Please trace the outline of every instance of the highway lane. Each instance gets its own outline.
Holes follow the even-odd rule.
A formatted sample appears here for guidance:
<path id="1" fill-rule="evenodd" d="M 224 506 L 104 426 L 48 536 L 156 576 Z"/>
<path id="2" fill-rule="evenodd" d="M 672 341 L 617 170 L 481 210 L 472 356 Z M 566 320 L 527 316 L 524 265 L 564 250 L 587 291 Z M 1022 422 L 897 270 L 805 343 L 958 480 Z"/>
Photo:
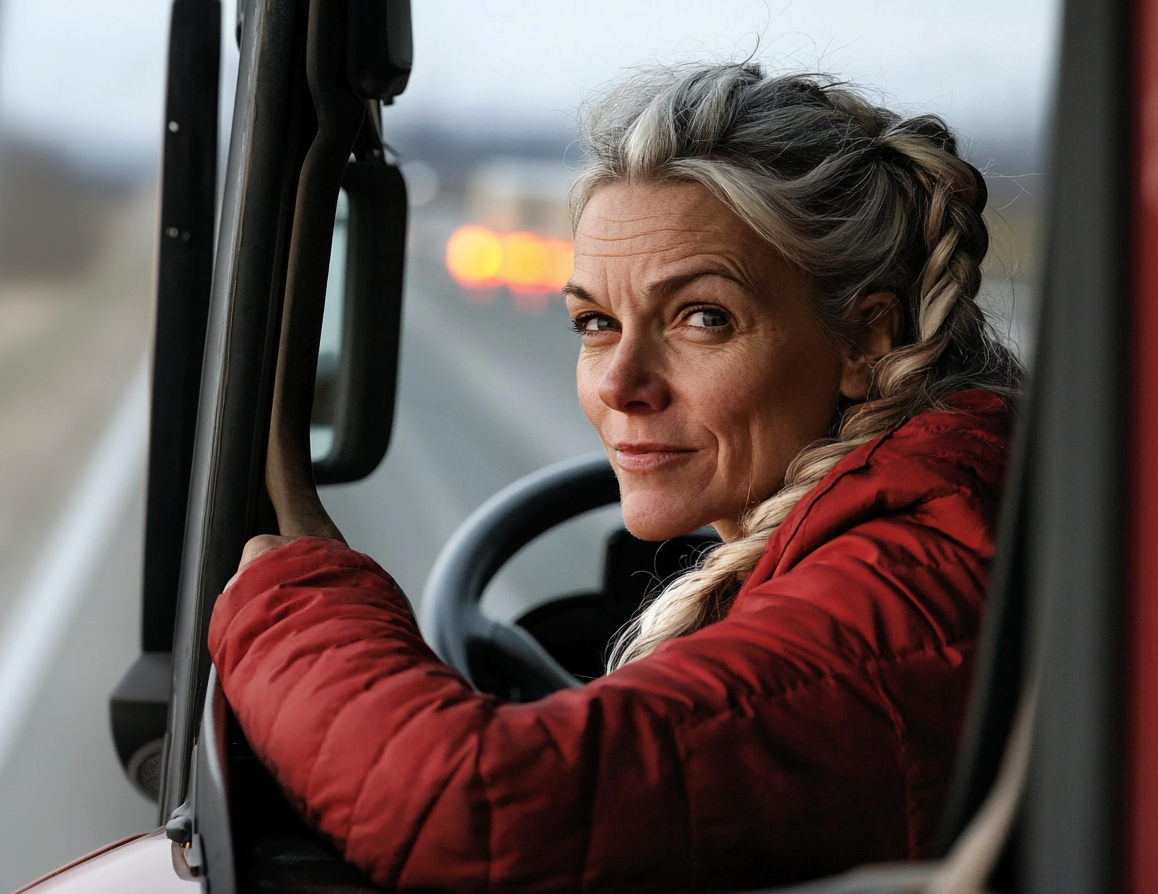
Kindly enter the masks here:
<path id="1" fill-rule="evenodd" d="M 103 245 L 94 265 L 67 279 L 0 283 L 0 442 L 0 731 L 0 891 L 8 891 L 82 853 L 155 822 L 156 808 L 128 786 L 115 758 L 108 726 L 107 694 L 138 649 L 143 445 L 145 390 L 138 384 L 128 425 L 111 423 L 121 434 L 105 441 L 104 458 L 95 455 L 144 355 L 149 330 L 155 189 L 147 187 L 104 210 Z"/>
<path id="2" fill-rule="evenodd" d="M 9 891 L 105 843 L 157 826 L 157 806 L 130 787 L 116 757 L 109 729 L 107 695 L 138 650 L 140 564 L 142 547 L 143 492 L 138 478 L 117 517 L 105 519 L 111 533 L 73 614 L 65 622 L 62 639 L 52 655 L 47 675 L 39 681 L 30 710 L 0 772 L 0 891 Z"/>
<path id="3" fill-rule="evenodd" d="M 22 581 L 30 560 L 69 494 L 82 467 L 146 347 L 149 332 L 155 187 L 147 186 L 107 207 L 102 228 L 103 245 L 91 267 L 67 278 L 0 281 L 0 463 L 0 617 Z"/>

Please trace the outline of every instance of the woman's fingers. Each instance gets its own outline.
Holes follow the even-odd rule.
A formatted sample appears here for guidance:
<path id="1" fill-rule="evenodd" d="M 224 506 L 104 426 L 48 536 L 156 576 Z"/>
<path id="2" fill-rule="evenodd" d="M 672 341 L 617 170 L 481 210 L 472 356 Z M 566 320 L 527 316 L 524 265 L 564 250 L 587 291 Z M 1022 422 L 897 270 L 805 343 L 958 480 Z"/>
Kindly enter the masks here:
<path id="1" fill-rule="evenodd" d="M 290 536 L 263 534 L 251 538 L 244 547 L 238 569 L 239 573 L 243 569 L 259 555 L 269 550 L 291 542 L 297 538 Z"/>
<path id="2" fill-rule="evenodd" d="M 298 537 L 266 534 L 262 534 L 251 538 L 244 547 L 237 571 L 226 584 L 223 589 L 228 589 L 245 568 L 249 564 L 262 553 L 293 541 Z"/>

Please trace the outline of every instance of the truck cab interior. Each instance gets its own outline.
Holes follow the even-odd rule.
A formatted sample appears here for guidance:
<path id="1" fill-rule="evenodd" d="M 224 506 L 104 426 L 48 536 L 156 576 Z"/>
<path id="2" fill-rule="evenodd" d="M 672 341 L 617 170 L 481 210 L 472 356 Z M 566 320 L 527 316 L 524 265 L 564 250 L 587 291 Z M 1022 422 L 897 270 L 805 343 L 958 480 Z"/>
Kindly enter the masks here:
<path id="1" fill-rule="evenodd" d="M 407 231 L 407 188 L 390 145 L 390 104 L 405 88 L 413 59 L 409 0 L 242 0 L 236 14 L 240 64 L 222 198 L 216 201 L 221 4 L 214 0 L 174 0 L 162 169 L 141 649 L 110 699 L 117 752 L 134 784 L 155 798 L 179 869 L 209 892 L 376 890 L 301 823 L 249 748 L 217 685 L 205 645 L 211 609 L 251 535 L 278 531 L 263 474 L 271 444 L 316 485 L 352 482 L 373 473 L 389 447 L 396 391 Z M 1147 179 L 1158 140 L 1145 110 L 1158 90 L 1158 3 L 1068 0 L 1065 10 L 1055 111 L 1041 328 L 1018 429 L 973 697 L 937 860 L 859 870 L 792 889 L 801 892 L 1158 890 L 1158 863 L 1150 853 L 1158 827 L 1158 670 L 1150 535 L 1155 528 L 1158 382 L 1158 268 L 1149 249 L 1158 235 Z M 520 480 L 480 507 L 443 548 L 422 598 L 423 627 L 438 652 L 482 690 L 525 701 L 600 674 L 605 643 L 646 597 L 649 581 L 676 573 L 713 539 L 705 532 L 656 546 L 617 532 L 607 541 L 600 588 L 553 595 L 509 624 L 493 618 L 481 605 L 485 587 L 516 552 L 558 524 L 618 500 L 607 460 L 586 456 Z M 340 349 L 323 350 L 326 314 L 340 319 Z"/>

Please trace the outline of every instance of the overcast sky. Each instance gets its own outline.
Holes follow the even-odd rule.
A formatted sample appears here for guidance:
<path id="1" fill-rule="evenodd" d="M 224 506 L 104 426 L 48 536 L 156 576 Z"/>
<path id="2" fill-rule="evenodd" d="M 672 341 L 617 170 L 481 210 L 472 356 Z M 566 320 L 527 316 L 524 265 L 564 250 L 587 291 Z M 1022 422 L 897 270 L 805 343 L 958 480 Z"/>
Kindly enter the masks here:
<path id="1" fill-rule="evenodd" d="M 469 127 L 530 124 L 567 128 L 580 99 L 634 63 L 756 54 L 773 67 L 822 69 L 867 85 L 896 108 L 940 113 L 968 135 L 1034 131 L 1042 124 L 1050 90 L 1057 29 L 1056 0 L 711 0 L 413 0 L 416 64 L 409 88 L 389 114 L 412 122 L 431 115 Z M 159 146 L 169 2 L 165 0 L 0 0 L 0 124 L 58 142 L 75 152 L 139 158 Z M 230 43 L 226 74 L 235 77 L 235 50 Z M 227 1 L 225 16 L 232 22 L 233 4 Z"/>

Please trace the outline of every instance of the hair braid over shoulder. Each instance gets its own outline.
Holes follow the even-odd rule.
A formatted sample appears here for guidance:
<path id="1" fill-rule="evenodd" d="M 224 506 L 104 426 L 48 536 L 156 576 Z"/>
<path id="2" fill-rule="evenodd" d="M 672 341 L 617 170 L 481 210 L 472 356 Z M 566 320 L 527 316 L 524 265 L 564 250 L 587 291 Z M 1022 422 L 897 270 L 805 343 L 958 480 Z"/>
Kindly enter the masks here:
<path id="1" fill-rule="evenodd" d="M 938 117 L 922 116 L 906 120 L 869 102 L 854 89 L 821 75 L 766 76 L 758 65 L 750 63 L 645 70 L 629 79 L 588 110 L 582 122 L 588 164 L 571 188 L 571 209 L 576 223 L 591 195 L 604 184 L 694 181 L 703 185 L 815 283 L 814 313 L 834 338 L 849 340 L 857 299 L 874 292 L 893 293 L 902 310 L 903 330 L 896 346 L 876 362 L 865 401 L 843 407 L 830 439 L 803 449 L 789 466 L 781 489 L 744 512 L 737 537 L 707 553 L 701 564 L 668 585 L 618 638 L 609 663 L 614 668 L 647 654 L 665 639 L 686 635 L 724 616 L 737 589 L 756 564 L 770 537 L 800 499 L 849 452 L 961 389 L 984 387 L 1011 395 L 1017 388 L 1021 368 L 1012 353 L 994 336 L 976 300 L 989 236 L 982 214 L 988 194 L 981 174 L 958 155 L 955 137 Z"/>

